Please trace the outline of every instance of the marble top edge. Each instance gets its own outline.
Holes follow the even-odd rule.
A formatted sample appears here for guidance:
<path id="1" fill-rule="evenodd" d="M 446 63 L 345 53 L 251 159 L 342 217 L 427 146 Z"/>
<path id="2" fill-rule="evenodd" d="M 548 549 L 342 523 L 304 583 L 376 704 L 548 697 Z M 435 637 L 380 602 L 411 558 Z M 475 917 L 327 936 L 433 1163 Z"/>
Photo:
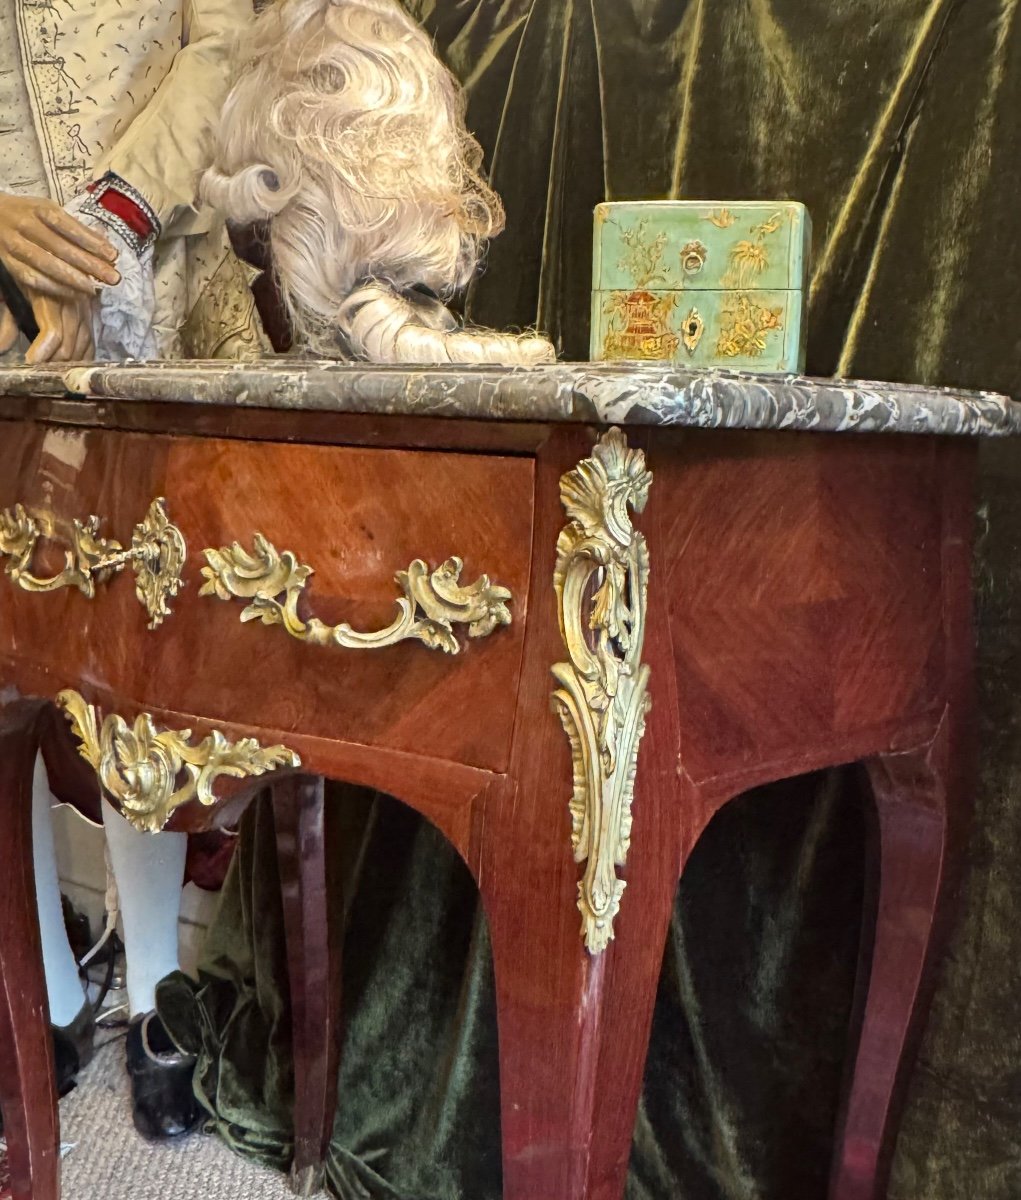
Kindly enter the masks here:
<path id="1" fill-rule="evenodd" d="M 539 367 L 396 367 L 294 359 L 286 356 L 252 363 L 174 361 L 61 367 L 14 367 L 0 370 L 0 396 L 84 398 L 374 414 L 524 421 L 572 421 L 710 428 L 776 429 L 827 432 L 891 432 L 997 436 L 1021 434 L 1021 404 L 996 394 L 922 385 L 688 369 L 672 365 L 637 363 L 562 363 Z"/>

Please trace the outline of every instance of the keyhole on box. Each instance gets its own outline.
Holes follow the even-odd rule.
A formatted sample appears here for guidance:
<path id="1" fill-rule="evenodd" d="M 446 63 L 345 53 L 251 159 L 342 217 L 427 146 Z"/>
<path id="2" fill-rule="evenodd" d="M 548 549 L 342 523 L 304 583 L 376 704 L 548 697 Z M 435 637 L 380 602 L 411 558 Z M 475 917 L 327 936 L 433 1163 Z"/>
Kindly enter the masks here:
<path id="1" fill-rule="evenodd" d="M 704 322 L 697 309 L 693 308 L 685 319 L 682 328 L 683 341 L 689 355 L 694 353 L 704 333 Z"/>

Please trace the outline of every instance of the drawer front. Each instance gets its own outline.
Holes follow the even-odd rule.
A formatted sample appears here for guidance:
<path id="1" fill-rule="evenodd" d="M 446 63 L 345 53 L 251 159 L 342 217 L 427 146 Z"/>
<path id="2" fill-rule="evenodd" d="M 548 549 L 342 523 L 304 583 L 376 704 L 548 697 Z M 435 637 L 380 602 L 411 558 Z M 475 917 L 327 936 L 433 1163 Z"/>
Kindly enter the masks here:
<path id="1" fill-rule="evenodd" d="M 0 440 L 0 511 L 21 503 L 53 537 L 36 546 L 30 570 L 40 578 L 60 572 L 71 518 L 100 517 L 99 534 L 127 545 L 154 498 L 165 497 L 167 515 L 186 540 L 183 586 L 163 623 L 151 631 L 129 567 L 96 586 L 92 600 L 72 586 L 39 593 L 0 578 L 0 655 L 47 665 L 56 690 L 76 685 L 105 687 L 134 705 L 386 748 L 502 771 L 507 762 L 523 641 L 532 527 L 533 463 L 527 458 L 150 436 L 5 423 Z M 486 595 L 457 606 L 445 640 L 460 647 L 456 655 L 431 647 L 414 635 L 414 617 L 452 615 L 447 602 L 453 578 L 439 578 L 437 592 L 425 571 L 417 594 L 426 596 L 429 615 L 420 607 L 389 636 L 394 644 L 358 649 L 336 644 L 394 625 L 406 587 L 394 577 L 420 559 L 431 571 L 455 555 L 463 560 L 460 586 L 486 575 L 508 592 L 512 624 L 470 630 L 466 617 L 487 608 Z M 284 577 L 287 551 L 312 573 L 290 572 L 296 628 L 241 617 L 251 599 L 229 595 L 244 590 L 246 568 L 271 598 Z M 229 552 L 219 563 L 222 599 L 203 575 L 208 550 Z M 254 566 L 229 550 L 235 542 L 264 565 Z M 262 609 L 275 611 L 287 595 L 281 591 Z M 309 630 L 312 617 L 339 633 Z M 488 593 L 488 607 L 496 614 L 501 598 Z"/>
<path id="2" fill-rule="evenodd" d="M 798 372 L 804 369 L 805 347 L 804 296 L 803 291 L 637 291 L 596 291 L 592 295 L 591 356 L 594 361 L 636 360 L 669 361 L 701 369 L 718 367 L 762 372 Z"/>

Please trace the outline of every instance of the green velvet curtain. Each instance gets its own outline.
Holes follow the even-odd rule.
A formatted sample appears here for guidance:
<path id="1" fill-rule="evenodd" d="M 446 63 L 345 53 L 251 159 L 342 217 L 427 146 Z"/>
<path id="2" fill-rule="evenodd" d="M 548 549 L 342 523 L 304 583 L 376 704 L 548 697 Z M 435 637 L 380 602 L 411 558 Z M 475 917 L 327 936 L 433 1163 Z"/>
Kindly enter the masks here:
<path id="1" fill-rule="evenodd" d="M 592 206 L 601 199 L 680 197 L 718 200 L 789 197 L 805 201 L 816 225 L 809 345 L 810 372 L 988 387 L 1021 395 L 1021 237 L 1021 3 L 1017 0 L 406 0 L 468 89 L 469 113 L 508 209 L 508 226 L 466 302 L 472 319 L 499 326 L 542 325 L 568 358 L 586 357 Z M 864 799 L 853 771 L 764 788 L 727 806 L 706 833 L 684 876 L 668 941 L 629 1181 L 629 1200 L 820 1200 L 824 1197 L 857 949 L 863 885 Z M 339 788 L 333 800 L 345 880 L 347 1034 L 329 1182 L 338 1196 L 409 1200 L 500 1200 L 496 1030 L 486 932 L 469 875 L 436 831 L 394 801 Z M 1021 862 L 1020 471 L 1014 446 L 985 447 L 979 646 L 984 765 L 962 911 L 912 1090 L 893 1175 L 892 1200 L 1015 1200 L 1020 1195 L 1021 1025 L 1015 1015 L 1021 945 L 1015 882 Z M 178 1039 L 201 1055 L 195 1084 L 218 1132 L 239 1150 L 285 1169 L 289 1158 L 291 1074 L 284 957 L 270 810 L 261 802 L 250 810 L 197 987 L 178 976 L 161 989 L 160 1007 Z"/>

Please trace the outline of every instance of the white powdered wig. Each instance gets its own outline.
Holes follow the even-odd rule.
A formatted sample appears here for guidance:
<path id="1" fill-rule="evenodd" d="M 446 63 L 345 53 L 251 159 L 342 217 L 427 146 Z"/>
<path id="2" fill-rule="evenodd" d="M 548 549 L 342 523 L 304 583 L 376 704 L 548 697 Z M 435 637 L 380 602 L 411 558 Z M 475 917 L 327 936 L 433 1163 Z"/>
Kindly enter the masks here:
<path id="1" fill-rule="evenodd" d="M 419 285 L 446 299 L 472 279 L 486 241 L 504 228 L 502 203 L 480 174 L 482 151 L 465 127 L 463 94 L 423 31 L 394 0 L 276 0 L 261 12 L 243 49 L 241 71 L 222 112 L 214 163 L 202 180 L 202 197 L 237 223 L 268 219 L 273 260 L 296 337 L 320 353 L 337 348 L 339 333 L 357 357 L 390 363 L 477 362 L 538 363 L 554 359 L 553 346 L 543 337 L 460 328 L 445 306 L 410 291 Z"/>

